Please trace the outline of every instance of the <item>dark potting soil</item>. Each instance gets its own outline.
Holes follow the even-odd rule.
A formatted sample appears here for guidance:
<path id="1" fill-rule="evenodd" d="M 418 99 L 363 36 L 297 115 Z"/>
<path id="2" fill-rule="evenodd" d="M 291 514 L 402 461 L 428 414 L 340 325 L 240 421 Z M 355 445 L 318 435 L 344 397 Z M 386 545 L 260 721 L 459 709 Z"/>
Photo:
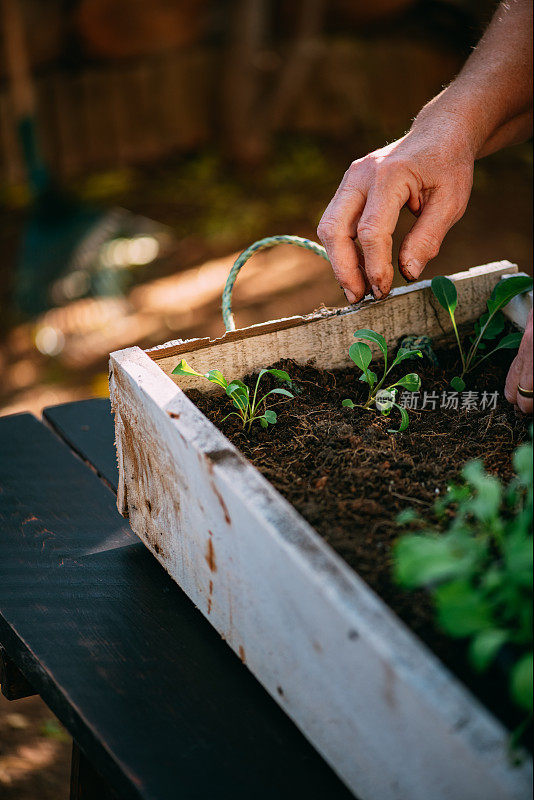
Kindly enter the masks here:
<path id="1" fill-rule="evenodd" d="M 502 351 L 469 376 L 466 391 L 474 392 L 472 409 L 460 408 L 467 395 L 459 395 L 459 409 L 441 407 L 442 392 L 451 392 L 450 378 L 458 373 L 457 350 L 438 351 L 439 367 L 422 358 L 402 362 L 395 377 L 415 370 L 423 379 L 417 410 L 409 410 L 410 422 L 407 431 L 393 436 L 387 430 L 398 429 L 400 420 L 398 410 L 386 418 L 377 413 L 341 407 L 345 397 L 361 403 L 366 399 L 366 386 L 358 380 L 360 372 L 355 368 L 326 371 L 284 360 L 273 366 L 287 370 L 297 387 L 296 399 L 271 404 L 278 414 L 277 424 L 264 431 L 257 422 L 245 433 L 238 418 L 222 419 L 232 409 L 228 397 L 190 392 L 191 399 L 342 557 L 431 648 L 511 729 L 523 718 L 509 700 L 506 678 L 497 669 L 482 676 L 473 673 L 467 661 L 465 643 L 445 636 L 435 626 L 431 600 L 426 592 L 403 591 L 392 580 L 391 547 L 400 532 L 395 516 L 408 506 L 427 516 L 436 497 L 446 492 L 448 484 L 459 479 L 462 466 L 471 459 L 482 458 L 487 469 L 507 482 L 512 476 L 511 457 L 513 450 L 528 437 L 530 421 L 513 408 L 504 397 L 504 381 L 514 353 Z M 261 381 L 266 390 L 277 385 L 269 375 Z M 435 411 L 429 398 L 421 411 L 425 391 L 435 399 Z M 244 379 L 252 386 L 252 375 Z M 486 391 L 486 408 L 481 401 Z"/>

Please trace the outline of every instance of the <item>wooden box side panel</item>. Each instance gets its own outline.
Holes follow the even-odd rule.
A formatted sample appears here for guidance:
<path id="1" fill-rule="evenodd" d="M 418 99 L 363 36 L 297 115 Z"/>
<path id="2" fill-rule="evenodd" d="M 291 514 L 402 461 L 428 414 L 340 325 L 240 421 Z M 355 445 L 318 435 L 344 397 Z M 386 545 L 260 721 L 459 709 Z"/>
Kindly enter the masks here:
<path id="1" fill-rule="evenodd" d="M 229 443 L 141 350 L 134 348 L 111 356 L 111 391 L 119 446 L 123 510 L 127 504 L 132 528 L 349 786 L 365 800 L 443 800 L 469 796 L 471 800 L 509 800 L 527 797 L 530 770 L 512 770 L 507 763 L 507 738 L 503 730 L 439 664 L 368 588 Z"/>
<path id="2" fill-rule="evenodd" d="M 214 386 L 201 379 L 185 376 L 172 376 L 171 372 L 182 357 L 197 371 L 202 372 L 217 367 L 230 379 L 239 378 L 285 357 L 304 363 L 312 359 L 319 368 L 340 368 L 351 364 L 348 354 L 354 331 L 361 328 L 373 329 L 383 334 L 390 345 L 395 345 L 400 337 L 411 333 L 425 334 L 437 340 L 452 333 L 450 317 L 439 305 L 432 294 L 429 281 L 422 281 L 409 287 L 394 289 L 389 297 L 381 301 L 367 300 L 356 307 L 276 321 L 229 333 L 217 340 L 202 339 L 176 344 L 172 343 L 147 351 L 164 372 L 184 389 L 199 388 L 203 391 L 217 390 Z M 473 321 L 486 309 L 486 301 L 497 282 L 503 277 L 517 272 L 517 267 L 506 260 L 474 268 L 451 276 L 457 288 L 459 299 L 456 320 L 459 325 Z"/>

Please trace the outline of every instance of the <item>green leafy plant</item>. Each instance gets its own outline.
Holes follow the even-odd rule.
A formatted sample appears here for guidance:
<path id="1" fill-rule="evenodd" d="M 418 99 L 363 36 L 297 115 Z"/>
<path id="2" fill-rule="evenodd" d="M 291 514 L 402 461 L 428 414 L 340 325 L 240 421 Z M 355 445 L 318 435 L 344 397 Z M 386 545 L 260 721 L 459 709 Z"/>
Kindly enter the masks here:
<path id="1" fill-rule="evenodd" d="M 419 524 L 421 532 L 402 535 L 394 546 L 393 563 L 396 581 L 406 589 L 425 588 L 432 594 L 438 623 L 442 630 L 452 637 L 466 639 L 470 660 L 475 670 L 482 672 L 489 668 L 504 647 L 507 651 L 507 659 L 512 665 L 508 673 L 509 691 L 516 704 L 531 716 L 533 708 L 533 637 L 532 633 L 533 567 L 533 450 L 531 442 L 517 448 L 512 456 L 516 477 L 505 486 L 498 478 L 487 473 L 481 461 L 470 461 L 463 469 L 464 484 L 450 486 L 446 496 L 435 504 L 436 525 L 429 527 L 409 508 L 398 516 L 399 524 Z"/>
<path id="2" fill-rule="evenodd" d="M 496 339 L 503 331 L 505 324 L 505 319 L 501 309 L 508 304 L 513 297 L 531 289 L 533 284 L 532 279 L 527 276 L 516 275 L 501 281 L 495 286 L 487 303 L 487 311 L 479 319 L 475 325 L 475 330 L 470 342 L 470 347 L 464 351 L 457 327 L 455 316 L 458 300 L 457 291 L 454 284 L 449 278 L 442 276 L 434 277 L 431 282 L 432 291 L 441 306 L 449 313 L 459 350 L 462 366 L 462 373 L 452 379 L 451 386 L 458 391 L 465 389 L 465 375 L 500 349 L 515 349 L 519 346 L 522 336 L 519 332 L 508 333 L 492 349 L 481 357 L 479 353 L 487 348 L 487 343 Z"/>
<path id="3" fill-rule="evenodd" d="M 183 358 L 177 367 L 173 370 L 171 374 L 202 377 L 224 389 L 226 394 L 231 399 L 236 410 L 231 412 L 223 418 L 222 422 L 232 416 L 237 416 L 242 422 L 244 428 L 248 426 L 249 431 L 254 422 L 258 421 L 263 428 L 267 428 L 269 424 L 275 424 L 278 416 L 274 410 L 266 408 L 267 398 L 277 394 L 290 398 L 295 396 L 285 388 L 279 387 L 272 389 L 261 395 L 260 390 L 260 384 L 263 377 L 267 374 L 273 375 L 277 380 L 291 383 L 291 379 L 288 373 L 282 370 L 272 369 L 262 369 L 259 373 L 253 391 L 240 380 L 227 381 L 219 370 L 213 369 L 205 373 L 199 373 L 188 365 Z"/>
<path id="4" fill-rule="evenodd" d="M 357 340 L 366 340 L 353 343 L 349 349 L 349 355 L 352 360 L 363 372 L 359 380 L 366 383 L 368 387 L 368 398 L 364 404 L 356 404 L 350 399 L 343 400 L 342 405 L 349 408 L 361 408 L 370 411 L 373 403 L 386 417 L 394 407 L 401 413 L 401 423 L 399 429 L 395 431 L 391 429 L 387 432 L 395 433 L 404 431 L 409 426 L 409 417 L 406 409 L 395 402 L 398 388 L 401 387 L 410 392 L 418 391 L 421 384 L 420 377 L 415 373 L 410 373 L 387 386 L 387 376 L 395 366 L 407 359 L 422 357 L 421 351 L 400 347 L 392 363 L 388 367 L 388 352 L 386 340 L 382 335 L 368 329 L 360 329 L 353 334 Z M 372 359 L 372 352 L 370 346 L 364 342 L 369 341 L 375 343 L 382 352 L 384 359 L 383 372 L 379 380 L 377 373 L 369 369 Z"/>

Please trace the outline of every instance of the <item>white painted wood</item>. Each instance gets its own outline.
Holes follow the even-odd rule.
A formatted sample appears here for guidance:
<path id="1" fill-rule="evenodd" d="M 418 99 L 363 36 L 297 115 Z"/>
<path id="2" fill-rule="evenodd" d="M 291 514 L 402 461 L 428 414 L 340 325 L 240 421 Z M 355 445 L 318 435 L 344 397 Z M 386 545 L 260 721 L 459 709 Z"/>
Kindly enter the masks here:
<path id="1" fill-rule="evenodd" d="M 111 396 L 116 422 L 120 477 L 119 510 L 128 511 L 133 529 L 352 790 L 364 800 L 525 800 L 531 796 L 532 765 L 529 759 L 516 769 L 508 763 L 506 731 L 254 468 L 200 412 L 152 358 L 137 347 L 111 354 Z M 300 347 L 299 329 L 323 320 L 288 329 L 277 357 L 294 357 L 290 344 Z M 350 312 L 350 333 L 341 344 L 346 349 L 365 314 L 363 309 Z M 245 338 L 239 344 L 244 350 L 259 337 Z M 269 344 L 269 357 L 277 351 L 273 342 Z M 416 299 L 423 286 L 409 292 Z M 381 304 L 386 316 L 387 300 Z"/>
<path id="2" fill-rule="evenodd" d="M 384 335 L 389 344 L 395 344 L 400 337 L 408 334 L 425 332 L 437 342 L 452 331 L 448 314 L 439 306 L 430 289 L 430 281 L 423 281 L 411 286 L 394 289 L 388 298 L 381 301 L 367 300 L 357 306 L 324 311 L 306 316 L 274 321 L 229 333 L 218 339 L 197 339 L 176 343 L 169 343 L 147 351 L 165 372 L 185 390 L 197 388 L 203 391 L 219 391 L 214 385 L 196 377 L 171 376 L 172 370 L 182 357 L 200 373 L 216 366 L 225 374 L 234 378 L 241 378 L 247 374 L 288 355 L 299 363 L 306 363 L 312 357 L 319 368 L 340 368 L 351 364 L 348 354 L 348 344 L 357 328 L 374 328 Z M 468 270 L 451 276 L 457 288 L 459 298 L 456 319 L 459 326 L 476 318 L 486 310 L 486 301 L 495 285 L 503 276 L 517 274 L 517 267 L 506 260 Z M 374 353 L 379 356 L 379 350 L 375 346 Z"/>

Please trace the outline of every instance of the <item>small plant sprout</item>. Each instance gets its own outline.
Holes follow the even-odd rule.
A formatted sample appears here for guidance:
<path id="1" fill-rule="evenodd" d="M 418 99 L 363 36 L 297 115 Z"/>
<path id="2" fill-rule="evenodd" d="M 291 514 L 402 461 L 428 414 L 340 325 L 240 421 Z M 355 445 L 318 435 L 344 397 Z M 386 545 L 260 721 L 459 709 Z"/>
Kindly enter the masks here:
<path id="1" fill-rule="evenodd" d="M 480 357 L 480 352 L 486 349 L 489 341 L 495 340 L 503 331 L 505 324 L 505 318 L 501 310 L 515 296 L 531 289 L 533 284 L 532 279 L 527 276 L 516 275 L 501 281 L 496 285 L 487 303 L 487 311 L 476 321 L 474 334 L 470 340 L 471 345 L 468 350 L 464 351 L 457 327 L 455 316 L 458 300 L 456 287 L 448 277 L 439 276 L 432 279 L 431 284 L 432 291 L 441 306 L 449 313 L 459 350 L 462 366 L 461 374 L 451 379 L 451 386 L 457 391 L 463 391 L 465 387 L 464 376 L 500 349 L 515 349 L 519 346 L 522 336 L 521 332 L 513 332 L 504 336 L 495 347 Z"/>
<path id="2" fill-rule="evenodd" d="M 421 383 L 419 375 L 415 373 L 410 373 L 387 386 L 387 378 L 392 369 L 404 360 L 423 356 L 421 351 L 400 347 L 392 363 L 388 367 L 388 354 L 386 340 L 382 335 L 367 329 L 360 329 L 353 334 L 356 339 L 369 341 L 378 345 L 384 357 L 383 373 L 380 379 L 376 373 L 369 369 L 372 359 L 372 352 L 370 346 L 363 341 L 356 341 L 349 349 L 349 355 L 355 365 L 362 370 L 361 381 L 368 385 L 368 398 L 364 404 L 356 404 L 350 399 L 343 400 L 342 405 L 349 408 L 358 407 L 370 411 L 373 403 L 383 416 L 388 416 L 393 408 L 397 408 L 401 416 L 401 423 L 398 431 L 392 430 L 387 431 L 393 433 L 405 431 L 409 424 L 409 418 L 406 409 L 395 402 L 397 392 L 400 387 L 410 392 L 414 392 L 419 390 Z"/>
<path id="3" fill-rule="evenodd" d="M 277 420 L 277 415 L 275 411 L 266 407 L 268 397 L 279 395 L 290 398 L 295 396 L 286 389 L 279 387 L 272 389 L 261 395 L 260 390 L 260 384 L 263 377 L 267 374 L 271 374 L 278 380 L 282 382 L 292 382 L 289 374 L 283 370 L 273 369 L 263 369 L 259 372 L 253 392 L 252 390 L 240 380 L 227 381 L 219 370 L 214 369 L 204 373 L 199 373 L 188 365 L 183 358 L 178 366 L 173 370 L 171 374 L 202 377 L 224 389 L 227 396 L 232 400 L 235 410 L 226 415 L 222 421 L 234 416 L 238 417 L 242 422 L 243 428 L 248 427 L 249 431 L 254 421 L 258 421 L 263 428 L 267 428 L 269 424 L 275 424 Z"/>

